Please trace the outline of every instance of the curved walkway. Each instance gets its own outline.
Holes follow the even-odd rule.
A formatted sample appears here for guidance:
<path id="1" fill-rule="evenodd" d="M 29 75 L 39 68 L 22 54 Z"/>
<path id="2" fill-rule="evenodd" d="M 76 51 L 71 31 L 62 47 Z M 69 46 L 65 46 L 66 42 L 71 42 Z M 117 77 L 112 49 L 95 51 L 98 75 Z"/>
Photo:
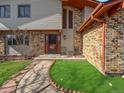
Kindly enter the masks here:
<path id="1" fill-rule="evenodd" d="M 37 62 L 37 65 L 26 74 L 22 79 L 17 87 L 16 93 L 62 93 L 56 90 L 50 85 L 49 80 L 49 76 L 48 72 L 50 71 L 48 71 L 51 65 L 53 64 L 54 60 L 44 60 Z"/>

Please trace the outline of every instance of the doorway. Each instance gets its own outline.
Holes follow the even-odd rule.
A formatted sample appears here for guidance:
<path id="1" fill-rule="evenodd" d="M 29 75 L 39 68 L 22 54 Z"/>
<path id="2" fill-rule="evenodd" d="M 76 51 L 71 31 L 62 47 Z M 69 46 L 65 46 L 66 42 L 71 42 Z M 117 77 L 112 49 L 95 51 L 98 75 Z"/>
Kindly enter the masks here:
<path id="1" fill-rule="evenodd" d="M 58 54 L 59 53 L 60 43 L 60 38 L 59 40 L 60 36 L 56 34 L 49 34 L 47 35 L 46 36 L 46 54 Z"/>

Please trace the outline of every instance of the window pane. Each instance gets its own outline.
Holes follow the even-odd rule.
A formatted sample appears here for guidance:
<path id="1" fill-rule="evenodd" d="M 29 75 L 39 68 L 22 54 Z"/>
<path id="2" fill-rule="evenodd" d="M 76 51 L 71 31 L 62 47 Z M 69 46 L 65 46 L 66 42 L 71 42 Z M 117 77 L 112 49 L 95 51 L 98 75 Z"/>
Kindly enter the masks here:
<path id="1" fill-rule="evenodd" d="M 73 12 L 71 11 L 69 11 L 69 21 L 68 25 L 69 23 L 69 28 L 73 28 Z"/>
<path id="2" fill-rule="evenodd" d="M 23 44 L 24 39 L 23 35 L 19 35 L 21 36 L 17 36 L 17 45 L 23 45 L 24 43 Z"/>
<path id="3" fill-rule="evenodd" d="M 5 9 L 4 17 L 5 16 L 7 18 L 11 17 L 10 16 L 10 6 L 6 6 Z"/>
<path id="4" fill-rule="evenodd" d="M 30 5 L 19 5 L 18 8 L 18 17 L 30 17 Z"/>
<path id="5" fill-rule="evenodd" d="M 0 6 L 0 15 L 1 13 L 0 17 L 3 18 L 4 16 L 4 7 L 2 6 Z"/>
<path id="6" fill-rule="evenodd" d="M 0 18 L 1 16 L 1 6 L 0 8 Z"/>
<path id="7" fill-rule="evenodd" d="M 19 6 L 18 13 L 19 18 L 20 17 L 24 17 L 24 8 L 25 7 Z"/>
<path id="8" fill-rule="evenodd" d="M 7 35 L 7 39 L 8 45 L 16 45 L 17 44 L 16 41 L 16 36 L 14 35 Z"/>
<path id="9" fill-rule="evenodd" d="M 7 35 L 7 39 L 8 45 L 12 45 L 12 40 L 11 35 Z"/>
<path id="10" fill-rule="evenodd" d="M 13 41 L 13 45 L 17 45 L 16 37 L 17 39 L 16 35 L 11 35 L 12 41 Z"/>
<path id="11" fill-rule="evenodd" d="M 25 7 L 25 15 L 26 17 L 30 17 L 30 6 L 29 5 Z"/>
<path id="12" fill-rule="evenodd" d="M 13 38 L 13 45 L 17 45 L 16 39 Z"/>
<path id="13" fill-rule="evenodd" d="M 67 28 L 67 10 L 65 9 L 63 9 L 63 28 Z"/>
<path id="14" fill-rule="evenodd" d="M 0 17 L 3 18 L 9 18 L 10 16 L 10 6 L 8 5 L 2 5 L 4 6 L 0 6 Z"/>
<path id="15" fill-rule="evenodd" d="M 29 45 L 29 37 L 27 35 L 25 38 L 25 45 Z"/>

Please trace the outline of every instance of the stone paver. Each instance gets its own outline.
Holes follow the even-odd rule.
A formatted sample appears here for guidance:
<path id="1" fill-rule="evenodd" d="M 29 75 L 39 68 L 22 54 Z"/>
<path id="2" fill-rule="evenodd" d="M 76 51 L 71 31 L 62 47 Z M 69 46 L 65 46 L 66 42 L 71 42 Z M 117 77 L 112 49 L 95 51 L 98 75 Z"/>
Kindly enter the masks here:
<path id="1" fill-rule="evenodd" d="M 0 93 L 14 93 L 18 84 L 18 83 L 28 71 L 34 67 L 37 63 L 35 63 L 37 62 L 33 63 L 28 66 L 24 69 L 18 73 L 14 75 L 10 78 L 13 78 L 9 80 L 4 83 L 0 88 Z"/>
<path id="2" fill-rule="evenodd" d="M 61 93 L 57 91 L 50 85 L 49 79 L 49 76 L 48 71 L 51 65 L 53 64 L 54 60 L 44 60 L 37 62 L 37 65 L 26 74 L 22 79 L 17 87 L 16 93 Z"/>
<path id="3" fill-rule="evenodd" d="M 84 60 L 85 58 L 81 55 L 76 56 L 66 55 L 52 54 L 48 54 L 50 55 L 41 55 L 37 57 L 34 58 L 34 60 L 38 60 L 51 59 L 55 60 L 56 59 L 73 59 L 76 60 L 74 59 L 80 60 Z"/>

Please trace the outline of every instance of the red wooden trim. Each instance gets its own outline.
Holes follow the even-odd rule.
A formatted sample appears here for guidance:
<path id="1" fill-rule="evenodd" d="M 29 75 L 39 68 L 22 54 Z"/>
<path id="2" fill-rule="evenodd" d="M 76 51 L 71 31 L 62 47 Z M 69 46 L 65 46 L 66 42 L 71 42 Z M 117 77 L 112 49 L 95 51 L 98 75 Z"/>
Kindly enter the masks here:
<path id="1" fill-rule="evenodd" d="M 92 20 L 93 14 L 97 12 L 103 5 L 101 2 L 93 11 L 89 17 L 81 26 L 78 30 L 78 31 L 82 31 L 89 22 L 90 21 Z"/>
<path id="2" fill-rule="evenodd" d="M 123 0 L 122 7 L 123 9 L 124 7 L 124 0 Z"/>
<path id="3" fill-rule="evenodd" d="M 86 0 L 86 5 L 94 8 L 100 3 L 94 0 Z"/>
<path id="4" fill-rule="evenodd" d="M 91 24 L 94 20 L 93 21 L 92 16 L 93 18 L 97 18 L 101 16 L 102 14 L 110 9 L 114 6 L 122 2 L 122 0 L 116 0 L 118 1 L 113 1 L 109 3 L 100 3 L 94 10 L 89 17 L 81 26 L 78 30 L 78 31 L 82 32 L 84 29 L 90 25 L 91 25 Z"/>
<path id="5" fill-rule="evenodd" d="M 83 9 L 87 0 L 62 0 L 62 5 L 64 6 L 68 6 L 80 9 Z"/>

